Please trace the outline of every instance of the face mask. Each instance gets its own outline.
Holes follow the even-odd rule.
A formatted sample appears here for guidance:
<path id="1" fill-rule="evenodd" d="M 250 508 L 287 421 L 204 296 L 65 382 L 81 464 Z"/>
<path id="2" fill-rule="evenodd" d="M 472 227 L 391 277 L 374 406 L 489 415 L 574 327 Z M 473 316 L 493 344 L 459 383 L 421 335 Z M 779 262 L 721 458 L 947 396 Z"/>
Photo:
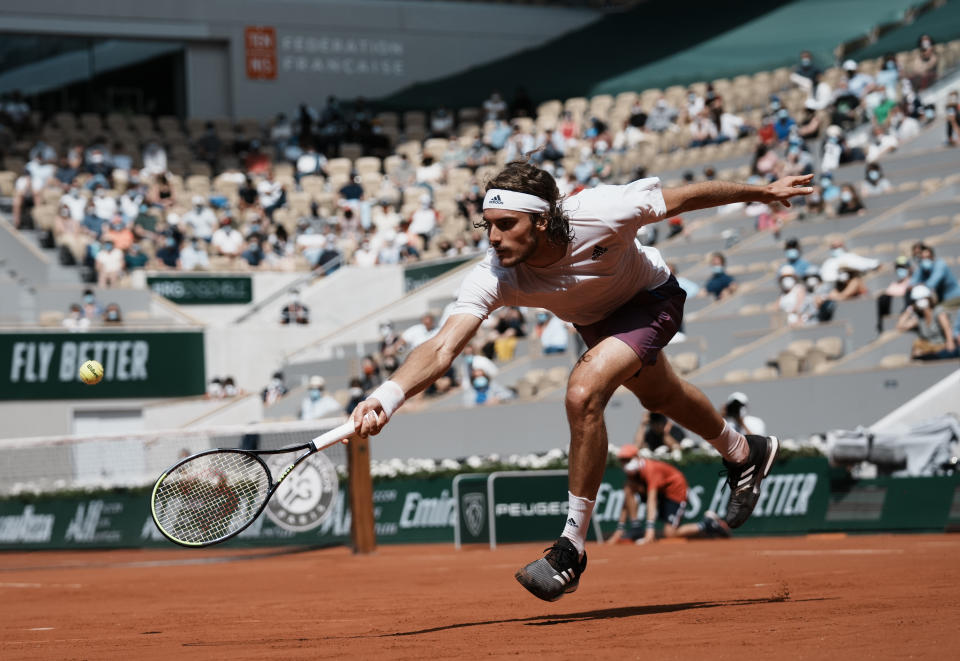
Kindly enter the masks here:
<path id="1" fill-rule="evenodd" d="M 788 276 L 781 279 L 781 287 L 784 291 L 788 291 L 792 289 L 796 285 L 797 281 L 794 277 Z"/>
<path id="2" fill-rule="evenodd" d="M 473 379 L 472 383 L 475 390 L 484 390 L 489 386 L 489 381 L 487 377 L 483 376 L 478 376 Z"/>
<path id="3" fill-rule="evenodd" d="M 897 66 L 896 62 L 891 60 L 887 62 L 886 67 L 887 70 L 896 70 Z"/>
<path id="4" fill-rule="evenodd" d="M 722 265 L 714 265 L 712 268 L 712 272 L 715 274 L 722 274 L 724 271 L 724 266 Z"/>
<path id="5" fill-rule="evenodd" d="M 537 321 L 542 324 L 547 322 L 550 316 L 544 313 L 538 313 L 537 316 Z"/>
<path id="6" fill-rule="evenodd" d="M 104 250 L 109 251 L 111 251 L 113 248 L 113 244 L 109 243 L 105 243 L 107 244 L 104 244 Z"/>
<path id="7" fill-rule="evenodd" d="M 900 279 L 904 279 L 909 276 L 909 269 L 905 267 L 898 267 L 896 270 L 897 277 Z"/>
<path id="8" fill-rule="evenodd" d="M 781 105 L 779 101 L 775 100 L 770 102 L 770 105 L 771 109 L 776 111 L 780 109 Z"/>
<path id="9" fill-rule="evenodd" d="M 928 40 L 923 40 L 921 43 L 921 47 L 924 49 L 928 49 L 932 46 L 932 42 Z"/>
<path id="10" fill-rule="evenodd" d="M 838 138 L 834 136 L 829 136 L 828 141 L 829 143 L 835 145 L 839 143 L 839 138 Z"/>
<path id="11" fill-rule="evenodd" d="M 354 388 L 350 388 L 349 393 L 351 398 L 359 398 L 363 396 L 363 392 L 362 388 L 356 387 L 352 387 Z"/>
<path id="12" fill-rule="evenodd" d="M 313 388 L 309 390 L 309 396 L 312 401 L 316 401 L 320 399 L 321 395 L 321 390 Z"/>
<path id="13" fill-rule="evenodd" d="M 782 120 L 787 119 L 789 116 L 789 111 L 785 108 L 781 108 L 778 112 L 778 117 Z"/>
<path id="14" fill-rule="evenodd" d="M 85 295 L 83 298 L 85 304 L 93 304 L 95 301 L 95 297 L 92 295 Z"/>
<path id="15" fill-rule="evenodd" d="M 172 247 L 176 245 L 176 241 L 173 237 L 169 237 L 166 241 L 166 245 L 169 247 Z"/>
<path id="16" fill-rule="evenodd" d="M 818 286 L 819 282 L 818 278 L 807 278 L 805 281 L 808 290 L 813 291 Z"/>
<path id="17" fill-rule="evenodd" d="M 847 272 L 840 272 L 837 277 L 839 283 L 847 283 L 850 279 L 850 274 Z"/>
<path id="18" fill-rule="evenodd" d="M 785 251 L 785 255 L 788 261 L 792 262 L 797 260 L 800 255 L 800 251 L 795 248 L 790 248 Z"/>
<path id="19" fill-rule="evenodd" d="M 916 300 L 915 305 L 918 310 L 924 310 L 930 307 L 930 303 L 929 299 L 921 299 L 917 301 Z"/>
<path id="20" fill-rule="evenodd" d="M 842 256 L 844 253 L 844 249 L 840 247 L 836 248 L 831 249 L 831 256 L 836 258 Z"/>
<path id="21" fill-rule="evenodd" d="M 822 188 L 826 189 L 831 188 L 833 184 L 832 179 L 828 178 L 824 178 L 821 180 L 821 184 Z"/>
<path id="22" fill-rule="evenodd" d="M 283 384 L 281 380 L 276 378 L 275 378 L 271 380 L 271 388 L 275 389 L 280 388 Z"/>
<path id="23" fill-rule="evenodd" d="M 847 191 L 843 191 L 841 194 L 841 200 L 848 203 L 852 201 L 852 195 L 851 193 Z"/>
<path id="24" fill-rule="evenodd" d="M 920 260 L 920 265 L 923 270 L 927 271 L 932 269 L 933 265 L 933 260 L 928 258 L 924 258 Z"/>
<path id="25" fill-rule="evenodd" d="M 811 63 L 811 58 L 807 57 L 802 57 L 801 60 L 801 64 L 804 66 L 809 66 Z"/>
<path id="26" fill-rule="evenodd" d="M 117 321 L 119 317 L 118 313 L 114 311 L 112 311 L 107 314 L 107 320 L 112 321 Z"/>
<path id="27" fill-rule="evenodd" d="M 875 182 L 879 180 L 880 176 L 879 172 L 875 170 L 871 170 L 867 175 L 868 179 Z"/>

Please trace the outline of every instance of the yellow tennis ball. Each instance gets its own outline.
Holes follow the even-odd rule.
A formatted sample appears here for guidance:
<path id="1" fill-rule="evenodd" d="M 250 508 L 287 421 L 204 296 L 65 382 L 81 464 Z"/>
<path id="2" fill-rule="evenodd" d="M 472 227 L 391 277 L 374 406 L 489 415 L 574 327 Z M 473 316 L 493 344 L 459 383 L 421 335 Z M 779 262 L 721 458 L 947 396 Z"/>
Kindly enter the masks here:
<path id="1" fill-rule="evenodd" d="M 86 385 L 94 385 L 100 382 L 104 375 L 104 368 L 98 361 L 90 360 L 82 364 L 79 369 L 79 377 Z"/>

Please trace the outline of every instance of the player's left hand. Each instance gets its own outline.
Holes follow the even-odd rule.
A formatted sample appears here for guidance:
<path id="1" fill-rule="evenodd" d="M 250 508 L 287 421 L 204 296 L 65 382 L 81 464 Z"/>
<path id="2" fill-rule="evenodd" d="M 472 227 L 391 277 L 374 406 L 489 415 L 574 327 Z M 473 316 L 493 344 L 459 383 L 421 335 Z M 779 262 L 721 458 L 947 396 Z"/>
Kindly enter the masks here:
<path id="1" fill-rule="evenodd" d="M 814 189 L 809 185 L 813 179 L 813 174 L 798 176 L 788 176 L 777 180 L 768 185 L 764 188 L 764 192 L 760 201 L 767 203 L 774 202 L 778 202 L 786 207 L 791 207 L 789 199 L 797 195 L 808 195 L 812 193 Z"/>

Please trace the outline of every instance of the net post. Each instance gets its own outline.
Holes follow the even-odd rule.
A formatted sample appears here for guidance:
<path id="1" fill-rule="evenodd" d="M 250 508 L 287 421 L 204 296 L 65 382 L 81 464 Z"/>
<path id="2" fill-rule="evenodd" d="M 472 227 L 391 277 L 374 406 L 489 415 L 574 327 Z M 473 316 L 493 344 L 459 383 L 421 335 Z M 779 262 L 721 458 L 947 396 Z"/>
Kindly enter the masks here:
<path id="1" fill-rule="evenodd" d="M 376 547 L 374 520 L 372 480 L 370 470 L 369 439 L 353 436 L 347 445 L 348 449 L 349 475 L 349 498 L 351 514 L 351 534 L 354 552 L 364 554 L 373 552 Z"/>

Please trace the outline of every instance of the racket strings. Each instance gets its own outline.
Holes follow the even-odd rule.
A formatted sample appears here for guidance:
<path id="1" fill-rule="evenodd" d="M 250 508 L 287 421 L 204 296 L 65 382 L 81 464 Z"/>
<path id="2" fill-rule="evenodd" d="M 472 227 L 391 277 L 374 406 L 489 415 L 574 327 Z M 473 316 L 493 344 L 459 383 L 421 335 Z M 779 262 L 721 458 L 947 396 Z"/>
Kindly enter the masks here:
<path id="1" fill-rule="evenodd" d="M 235 452 L 218 452 L 199 456 L 179 466 L 166 475 L 157 489 L 155 497 L 154 512 L 158 524 L 171 537 L 188 544 L 203 544 L 221 539 L 244 527 L 256 514 L 269 493 L 270 479 L 262 464 L 255 457 Z"/>

